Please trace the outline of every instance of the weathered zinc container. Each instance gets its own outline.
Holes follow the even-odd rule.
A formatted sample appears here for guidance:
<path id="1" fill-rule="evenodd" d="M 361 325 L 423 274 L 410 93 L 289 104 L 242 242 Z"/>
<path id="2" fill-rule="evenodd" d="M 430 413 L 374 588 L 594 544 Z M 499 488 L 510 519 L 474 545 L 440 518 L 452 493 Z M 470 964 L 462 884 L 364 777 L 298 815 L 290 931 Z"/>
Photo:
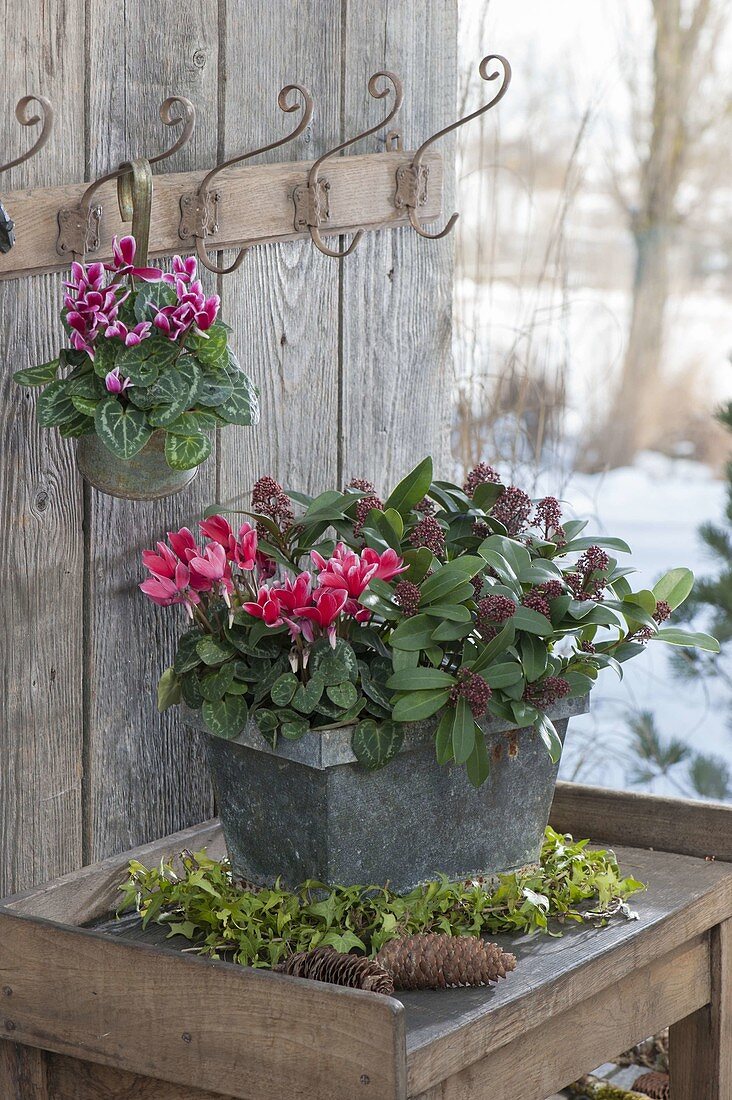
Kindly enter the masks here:
<path id="1" fill-rule="evenodd" d="M 369 772 L 357 763 L 351 749 L 352 726 L 307 735 L 295 743 L 280 739 L 274 750 L 251 721 L 235 741 L 208 736 L 208 756 L 223 830 L 234 874 L 257 884 L 271 883 L 279 877 L 290 887 L 310 878 L 330 884 L 386 884 L 400 893 L 443 872 L 452 879 L 513 869 L 538 859 L 559 766 L 552 763 L 538 734 L 531 728 L 516 731 L 503 721 L 481 722 L 491 760 L 491 775 L 479 790 L 470 785 L 464 767 L 438 765 L 435 758 L 434 721 L 407 726 L 402 750 L 385 768 Z M 562 701 L 548 712 L 563 741 L 569 717 L 587 711 L 587 699 Z M 199 714 L 188 710 L 188 719 L 198 730 L 205 728 Z"/>
<path id="2" fill-rule="evenodd" d="M 84 479 L 95 488 L 106 494 L 124 499 L 153 500 L 172 495 L 182 490 L 197 476 L 198 467 L 181 471 L 172 469 L 167 463 L 165 456 L 165 432 L 161 430 L 153 432 L 147 443 L 138 454 L 126 460 L 115 457 L 96 434 L 83 435 L 77 442 L 77 464 Z"/>

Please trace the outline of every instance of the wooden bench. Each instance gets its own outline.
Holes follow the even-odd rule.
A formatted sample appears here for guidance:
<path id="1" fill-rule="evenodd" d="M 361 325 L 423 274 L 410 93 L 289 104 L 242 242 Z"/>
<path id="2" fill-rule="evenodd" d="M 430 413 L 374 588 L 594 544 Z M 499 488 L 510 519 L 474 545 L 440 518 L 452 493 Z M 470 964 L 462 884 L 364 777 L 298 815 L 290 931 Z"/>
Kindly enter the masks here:
<path id="1" fill-rule="evenodd" d="M 732 808 L 559 784 L 551 815 L 556 829 L 614 844 L 624 870 L 648 883 L 648 891 L 633 900 L 639 921 L 616 920 L 604 928 L 570 928 L 562 938 L 500 938 L 518 954 L 518 970 L 497 988 L 404 994 L 394 999 L 248 969 L 180 952 L 177 940 L 165 942 L 159 927 L 142 934 L 136 921 L 109 922 L 129 857 L 148 864 L 186 847 L 223 855 L 223 842 L 217 822 L 206 823 L 6 900 L 0 910 L 0 1100 L 213 1100 L 225 1097 L 252 1100 L 407 1100 L 540 1100 L 642 1038 L 671 1024 L 671 1070 L 675 1100 L 732 1100 Z M 94 930 L 81 925 L 106 921 Z"/>

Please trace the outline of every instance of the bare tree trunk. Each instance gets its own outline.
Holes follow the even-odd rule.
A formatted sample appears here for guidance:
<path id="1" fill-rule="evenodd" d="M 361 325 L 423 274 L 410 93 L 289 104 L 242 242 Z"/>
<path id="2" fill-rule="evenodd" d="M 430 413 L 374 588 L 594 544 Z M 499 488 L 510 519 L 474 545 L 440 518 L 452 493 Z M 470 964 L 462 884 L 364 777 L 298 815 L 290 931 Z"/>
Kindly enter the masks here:
<path id="1" fill-rule="evenodd" d="M 712 0 L 698 0 L 686 19 L 681 0 L 653 0 L 655 35 L 653 59 L 653 101 L 649 124 L 648 147 L 641 164 L 637 204 L 625 204 L 636 251 L 630 327 L 621 379 L 604 426 L 595 444 L 595 466 L 612 467 L 631 462 L 639 449 L 659 441 L 663 429 L 656 416 L 664 337 L 664 320 L 669 290 L 669 256 L 676 228 L 680 220 L 677 199 L 693 136 L 690 107 L 699 56 L 700 39 L 712 11 Z"/>
<path id="2" fill-rule="evenodd" d="M 602 437 L 601 466 L 613 468 L 630 462 L 637 452 L 657 440 L 661 428 L 656 415 L 664 331 L 664 322 L 669 286 L 669 251 L 671 232 L 670 227 L 655 226 L 634 235 L 636 258 L 632 292 L 632 311 L 621 385 L 612 404 Z"/>

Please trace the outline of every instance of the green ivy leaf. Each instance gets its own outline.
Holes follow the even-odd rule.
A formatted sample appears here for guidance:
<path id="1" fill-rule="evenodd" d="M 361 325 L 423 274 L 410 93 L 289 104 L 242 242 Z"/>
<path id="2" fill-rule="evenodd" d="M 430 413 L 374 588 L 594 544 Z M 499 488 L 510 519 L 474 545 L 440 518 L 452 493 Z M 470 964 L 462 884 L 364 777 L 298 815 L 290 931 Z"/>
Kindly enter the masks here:
<path id="1" fill-rule="evenodd" d="M 215 670 L 199 676 L 199 690 L 205 700 L 211 702 L 218 702 L 226 695 L 235 677 L 235 667 L 232 661 Z"/>
<path id="2" fill-rule="evenodd" d="M 282 722 L 280 729 L 281 734 L 286 740 L 295 741 L 301 739 L 309 730 L 309 723 L 307 718 L 299 718 L 291 719 Z"/>
<path id="3" fill-rule="evenodd" d="M 195 355 L 198 360 L 208 366 L 226 366 L 229 361 L 229 353 L 227 344 L 228 338 L 227 330 L 223 324 L 217 321 L 204 333 L 194 332 L 188 337 L 187 346 Z"/>

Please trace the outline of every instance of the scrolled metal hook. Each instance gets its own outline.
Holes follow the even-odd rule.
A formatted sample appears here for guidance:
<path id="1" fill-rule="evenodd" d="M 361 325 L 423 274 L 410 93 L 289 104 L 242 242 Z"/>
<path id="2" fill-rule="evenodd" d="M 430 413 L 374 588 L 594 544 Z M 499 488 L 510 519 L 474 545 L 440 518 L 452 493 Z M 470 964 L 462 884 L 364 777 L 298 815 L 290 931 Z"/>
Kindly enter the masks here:
<path id="1" fill-rule="evenodd" d="M 302 84 L 288 84 L 280 90 L 277 101 L 279 109 L 285 113 L 301 110 L 302 114 L 296 128 L 283 137 L 257 149 L 232 157 L 216 166 L 205 176 L 196 192 L 188 193 L 181 198 L 182 217 L 179 233 L 183 239 L 194 237 L 197 256 L 207 269 L 217 274 L 228 274 L 237 271 L 254 242 L 245 242 L 234 261 L 227 267 L 218 267 L 209 259 L 205 243 L 205 238 L 218 232 L 218 216 L 217 212 L 218 194 L 210 190 L 216 176 L 225 169 L 289 143 L 301 135 L 312 119 L 314 104 L 313 97 Z"/>
<path id="2" fill-rule="evenodd" d="M 484 81 L 491 82 L 501 77 L 501 70 L 488 71 L 492 62 L 499 62 L 503 72 L 503 78 L 499 89 L 490 101 L 464 117 L 438 131 L 424 142 L 415 153 L 411 165 L 400 167 L 397 171 L 397 191 L 394 203 L 398 209 L 406 208 L 411 227 L 422 237 L 434 240 L 441 239 L 451 232 L 460 216 L 457 212 L 451 216 L 446 226 L 439 232 L 431 233 L 423 229 L 416 210 L 427 201 L 427 188 L 428 168 L 422 163 L 425 152 L 433 143 L 462 126 L 482 115 L 492 108 L 502 99 L 509 87 L 512 73 L 510 64 L 504 56 L 491 54 L 483 58 L 479 66 L 479 75 Z"/>
<path id="3" fill-rule="evenodd" d="M 114 180 L 121 181 L 130 174 L 132 162 L 125 162 L 116 169 L 105 174 L 94 181 L 86 188 L 77 207 L 60 209 L 58 217 L 60 230 L 56 250 L 63 255 L 70 253 L 83 256 L 87 251 L 96 251 L 99 246 L 99 226 L 101 218 L 101 206 L 92 206 L 93 197 L 101 186 Z M 161 153 L 149 159 L 148 163 L 152 165 L 172 156 L 189 142 L 195 128 L 196 112 L 193 103 L 184 96 L 170 96 L 162 103 L 159 112 L 163 124 L 167 127 L 183 124 L 183 128 L 173 145 Z M 128 188 L 118 183 L 118 199 L 122 208 L 128 200 Z M 182 113 L 174 112 L 175 107 L 180 107 Z"/>
<path id="4" fill-rule="evenodd" d="M 15 113 L 18 122 L 25 127 L 34 126 L 41 122 L 41 129 L 35 141 L 27 151 L 4 165 L 0 169 L 1 173 L 18 166 L 32 157 L 46 144 L 52 131 L 54 115 L 53 107 L 48 99 L 40 95 L 27 95 L 19 100 L 16 106 Z M 14 223 L 5 207 L 0 202 L 0 253 L 8 253 L 15 243 Z M 28 109 L 33 102 L 40 106 L 41 113 L 29 114 Z"/>
<path id="5" fill-rule="evenodd" d="M 296 210 L 295 227 L 299 232 L 308 229 L 313 242 L 322 253 L 333 258 L 344 258 L 354 251 L 365 233 L 363 229 L 357 230 L 349 246 L 343 251 L 334 250 L 325 244 L 320 232 L 320 227 L 328 219 L 328 193 L 330 186 L 327 180 L 320 180 L 320 169 L 326 161 L 357 142 L 377 132 L 389 123 L 400 109 L 403 99 L 403 86 L 399 77 L 391 71 L 384 70 L 373 73 L 368 82 L 368 93 L 375 99 L 383 99 L 393 91 L 394 101 L 390 110 L 384 119 L 361 133 L 344 141 L 324 154 L 313 163 L 309 172 L 307 184 L 295 189 L 294 196 Z M 387 82 L 385 86 L 379 86 L 382 79 Z"/>
<path id="6" fill-rule="evenodd" d="M 15 113 L 18 122 L 25 127 L 30 127 L 42 123 L 41 129 L 33 145 L 24 153 L 0 167 L 0 173 L 10 170 L 31 158 L 47 143 L 53 129 L 54 113 L 53 106 L 46 97 L 39 95 L 27 95 L 19 100 L 16 106 Z M 42 113 L 29 115 L 28 109 L 32 103 L 38 103 Z"/>

